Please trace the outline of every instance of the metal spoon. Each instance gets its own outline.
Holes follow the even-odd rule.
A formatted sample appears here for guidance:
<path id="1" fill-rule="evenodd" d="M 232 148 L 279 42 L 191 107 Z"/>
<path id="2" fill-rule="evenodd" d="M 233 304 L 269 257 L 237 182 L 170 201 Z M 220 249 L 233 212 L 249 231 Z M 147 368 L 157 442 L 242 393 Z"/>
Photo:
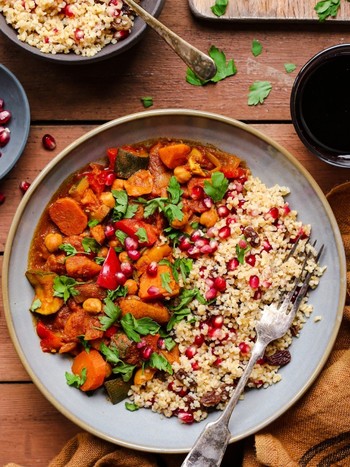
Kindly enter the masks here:
<path id="1" fill-rule="evenodd" d="M 133 0 L 122 0 L 132 8 L 137 15 L 141 18 L 162 37 L 175 52 L 191 69 L 201 80 L 208 80 L 215 76 L 217 70 L 214 61 L 208 56 L 181 38 L 151 15 Z"/>

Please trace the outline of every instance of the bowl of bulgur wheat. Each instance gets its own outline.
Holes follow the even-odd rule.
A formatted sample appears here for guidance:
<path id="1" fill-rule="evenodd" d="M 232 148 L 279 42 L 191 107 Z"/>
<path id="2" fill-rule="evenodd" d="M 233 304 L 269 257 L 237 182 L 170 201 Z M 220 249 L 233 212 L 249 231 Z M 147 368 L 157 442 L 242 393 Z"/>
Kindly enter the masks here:
<path id="1" fill-rule="evenodd" d="M 121 0 L 81 0 L 77 1 L 69 0 L 0 0 L 0 30 L 14 43 L 28 52 L 47 60 L 69 64 L 99 61 L 119 54 L 127 50 L 138 42 L 142 38 L 147 26 L 140 18 L 136 17 L 127 5 Z M 155 16 L 159 16 L 165 0 L 143 0 L 142 5 L 149 13 Z"/>
<path id="2" fill-rule="evenodd" d="M 257 363 L 243 397 L 235 409 L 230 424 L 233 442 L 252 434 L 267 425 L 287 410 L 308 389 L 323 367 L 334 343 L 340 325 L 346 290 L 346 272 L 344 250 L 336 221 L 325 197 L 313 178 L 291 154 L 273 140 L 241 122 L 214 114 L 195 111 L 170 109 L 144 112 L 120 118 L 90 132 L 65 149 L 47 166 L 33 183 L 17 212 L 11 228 L 5 252 L 3 282 L 5 315 L 13 342 L 26 369 L 36 385 L 55 407 L 80 427 L 102 438 L 121 445 L 145 451 L 179 453 L 189 450 L 207 422 L 216 419 L 225 404 L 225 399 L 242 373 L 254 343 L 255 325 L 264 304 L 276 301 L 279 291 L 286 290 L 290 278 L 300 270 L 300 264 L 292 258 L 285 262 L 285 254 L 289 247 L 285 231 L 291 239 L 302 233 L 326 245 L 321 264 L 314 273 L 308 299 L 302 304 L 291 330 L 281 339 L 271 345 L 263 360 Z M 160 138 L 194 141 L 213 146 L 241 158 L 250 170 L 245 180 L 230 182 L 226 205 L 239 219 L 238 225 L 230 223 L 230 235 L 220 239 L 213 255 L 197 255 L 183 287 L 191 291 L 197 289 L 205 297 L 216 278 L 225 279 L 226 286 L 213 301 L 199 299 L 199 295 L 189 304 L 185 316 L 174 325 L 172 337 L 177 343 L 180 351 L 180 361 L 173 364 L 173 373 L 154 378 L 144 386 L 133 386 L 127 402 L 139 410 L 127 410 L 125 401 L 112 405 L 102 388 L 89 397 L 81 391 L 67 385 L 64 374 L 70 371 L 71 359 L 41 351 L 29 310 L 34 292 L 25 277 L 30 242 L 41 213 L 67 176 L 90 162 L 104 158 L 106 148 L 141 142 Z M 230 266 L 229 262 L 247 247 L 238 243 L 242 236 L 242 226 L 248 226 L 260 234 L 260 245 L 251 241 L 252 231 L 244 231 L 245 237 L 250 239 L 250 249 L 245 251 L 246 261 Z M 220 232 L 228 226 L 224 215 L 213 228 Z M 276 353 L 288 351 L 288 361 L 274 360 Z M 252 275 L 260 279 L 260 295 L 256 284 L 250 283 Z M 273 219 L 276 207 L 281 221 Z M 180 247 L 174 255 L 184 255 Z M 300 249 L 305 248 L 305 242 L 301 240 Z"/>

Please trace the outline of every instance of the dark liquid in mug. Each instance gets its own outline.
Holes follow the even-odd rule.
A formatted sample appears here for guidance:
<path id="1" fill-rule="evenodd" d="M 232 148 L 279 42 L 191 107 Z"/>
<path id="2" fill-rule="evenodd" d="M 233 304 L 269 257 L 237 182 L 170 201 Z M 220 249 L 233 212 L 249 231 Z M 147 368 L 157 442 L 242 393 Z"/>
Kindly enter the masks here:
<path id="1" fill-rule="evenodd" d="M 331 59 L 317 68 L 306 82 L 303 92 L 302 103 L 302 116 L 313 138 L 317 144 L 333 150 L 340 154 L 350 153 L 350 55 L 346 56 L 339 56 Z"/>

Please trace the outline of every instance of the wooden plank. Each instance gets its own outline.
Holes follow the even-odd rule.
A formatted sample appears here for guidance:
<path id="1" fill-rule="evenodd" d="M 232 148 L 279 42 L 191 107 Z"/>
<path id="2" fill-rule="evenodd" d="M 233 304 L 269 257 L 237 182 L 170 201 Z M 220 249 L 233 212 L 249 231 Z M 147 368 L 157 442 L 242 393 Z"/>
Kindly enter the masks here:
<path id="1" fill-rule="evenodd" d="M 285 0 L 281 2 L 280 0 L 245 0 L 229 1 L 226 12 L 223 16 L 219 17 L 212 13 L 211 8 L 215 2 L 212 0 L 189 0 L 190 7 L 193 13 L 200 18 L 224 21 L 254 21 L 258 20 L 271 21 L 296 21 L 300 22 L 313 21 L 318 21 L 318 17 L 314 8 L 317 2 L 316 0 Z M 337 23 L 349 21 L 350 6 L 346 2 L 342 2 L 341 7 L 336 17 L 329 20 Z"/>

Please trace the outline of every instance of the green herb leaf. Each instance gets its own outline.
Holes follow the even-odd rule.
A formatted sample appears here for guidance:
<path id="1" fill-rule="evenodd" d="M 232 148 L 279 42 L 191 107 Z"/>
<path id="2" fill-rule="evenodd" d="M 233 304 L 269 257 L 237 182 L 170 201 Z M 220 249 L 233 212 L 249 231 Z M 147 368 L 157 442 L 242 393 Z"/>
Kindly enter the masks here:
<path id="1" fill-rule="evenodd" d="M 247 252 L 252 248 L 248 244 L 246 248 L 241 248 L 237 243 L 236 248 L 236 250 L 237 258 L 240 264 L 242 264 L 244 263 L 244 259 Z"/>
<path id="2" fill-rule="evenodd" d="M 169 194 L 169 201 L 173 204 L 177 204 L 180 202 L 183 192 L 181 189 L 180 183 L 179 183 L 174 175 L 170 179 L 167 189 L 167 191 Z"/>
<path id="3" fill-rule="evenodd" d="M 102 265 L 104 262 L 106 258 L 102 257 L 95 257 L 94 260 L 97 264 Z"/>
<path id="4" fill-rule="evenodd" d="M 85 340 L 85 338 L 82 334 L 82 336 L 78 336 L 78 338 L 84 349 L 87 353 L 89 353 L 91 348 L 89 341 Z"/>
<path id="5" fill-rule="evenodd" d="M 321 0 L 316 4 L 314 8 L 318 16 L 320 22 L 326 21 L 325 20 L 329 17 L 336 17 L 341 4 L 339 0 Z"/>
<path id="6" fill-rule="evenodd" d="M 173 370 L 171 365 L 166 358 L 162 355 L 155 352 L 153 352 L 150 357 L 149 364 L 152 368 L 155 368 L 162 371 L 165 371 L 170 374 L 173 374 Z"/>
<path id="7" fill-rule="evenodd" d="M 211 9 L 214 14 L 219 17 L 223 16 L 226 12 L 226 11 L 228 4 L 228 0 L 215 0 L 215 5 L 211 6 Z"/>
<path id="8" fill-rule="evenodd" d="M 182 203 L 177 204 L 179 205 L 171 204 L 165 205 L 163 211 L 169 222 L 170 223 L 171 223 L 175 220 L 177 220 L 182 221 L 184 215 L 182 211 Z"/>
<path id="9" fill-rule="evenodd" d="M 145 228 L 140 227 L 135 233 L 135 234 L 138 238 L 141 244 L 142 243 L 146 243 L 148 242 L 148 238 L 147 233 L 145 229 Z"/>
<path id="10" fill-rule="evenodd" d="M 256 81 L 249 87 L 248 104 L 249 105 L 253 105 L 262 104 L 269 95 L 271 91 L 272 87 L 271 83 L 267 81 Z"/>
<path id="11" fill-rule="evenodd" d="M 34 312 L 39 308 L 41 307 L 42 303 L 40 299 L 35 299 L 32 304 L 30 308 L 30 311 Z"/>
<path id="12" fill-rule="evenodd" d="M 116 222 L 117 221 L 123 218 L 126 212 L 128 203 L 128 196 L 125 190 L 111 190 L 112 195 L 115 199 L 115 205 L 113 209 L 112 216 L 112 221 Z"/>
<path id="13" fill-rule="evenodd" d="M 107 362 L 112 363 L 110 364 L 116 365 L 112 371 L 115 374 L 121 374 L 123 379 L 125 382 L 129 381 L 132 376 L 134 370 L 136 366 L 127 364 L 121 360 L 119 356 L 119 352 L 115 345 L 108 346 L 102 343 L 100 347 L 100 351 L 105 357 Z"/>
<path id="14" fill-rule="evenodd" d="M 101 330 L 105 331 L 111 327 L 114 323 L 120 317 L 121 313 L 121 309 L 116 305 L 113 302 L 109 297 L 108 297 L 104 299 L 105 305 L 103 309 L 103 310 L 105 314 L 106 315 L 98 317 L 101 324 Z"/>
<path id="15" fill-rule="evenodd" d="M 175 325 L 176 324 L 180 322 L 187 316 L 191 314 L 191 312 L 189 308 L 183 308 L 177 311 L 174 311 L 170 319 L 167 324 L 166 329 L 168 332 L 172 330 Z"/>
<path id="16" fill-rule="evenodd" d="M 88 225 L 90 228 L 94 227 L 100 223 L 100 221 L 96 219 L 91 219 L 93 220 L 88 221 Z"/>
<path id="17" fill-rule="evenodd" d="M 172 293 L 172 290 L 169 284 L 170 284 L 171 281 L 170 274 L 169 272 L 165 272 L 160 274 L 162 288 L 163 287 L 167 292 Z"/>
<path id="18" fill-rule="evenodd" d="M 286 72 L 289 73 L 293 72 L 296 69 L 296 65 L 292 63 L 285 63 L 284 66 Z"/>
<path id="19" fill-rule="evenodd" d="M 185 307 L 196 298 L 201 304 L 205 304 L 207 303 L 204 298 L 201 294 L 198 288 L 193 288 L 195 289 L 183 289 L 178 298 L 177 296 L 176 303 L 178 303 L 174 306 L 171 306 L 170 309 L 174 312 L 178 311 Z"/>
<path id="20" fill-rule="evenodd" d="M 83 368 L 80 375 L 70 374 L 72 373 L 66 372 L 65 375 L 67 384 L 74 387 L 79 388 L 86 382 L 87 375 L 87 371 L 86 368 Z"/>
<path id="21" fill-rule="evenodd" d="M 125 402 L 125 408 L 130 411 L 137 411 L 139 408 L 136 404 L 129 402 Z"/>
<path id="22" fill-rule="evenodd" d="M 107 296 L 110 300 L 114 302 L 118 297 L 124 297 L 127 295 L 128 291 L 129 290 L 125 287 L 120 285 L 114 290 L 108 290 L 107 292 Z"/>
<path id="23" fill-rule="evenodd" d="M 179 242 L 179 238 L 185 234 L 180 230 L 176 229 L 175 229 L 170 226 L 164 229 L 163 232 L 167 237 L 168 239 L 172 241 L 172 245 L 175 247 L 178 243 Z"/>
<path id="24" fill-rule="evenodd" d="M 168 351 L 171 351 L 176 345 L 175 341 L 170 337 L 168 337 L 164 338 L 164 340 L 165 346 Z"/>
<path id="25" fill-rule="evenodd" d="M 116 237 L 122 245 L 124 245 L 125 239 L 126 239 L 128 235 L 122 231 L 118 229 L 115 231 L 115 235 Z"/>
<path id="26" fill-rule="evenodd" d="M 113 368 L 112 372 L 115 374 L 121 374 L 122 376 L 123 381 L 126 382 L 130 380 L 136 367 L 135 365 L 131 365 L 121 361 L 117 366 Z"/>
<path id="27" fill-rule="evenodd" d="M 222 172 L 213 172 L 211 176 L 211 182 L 204 180 L 204 190 L 207 195 L 215 202 L 221 201 L 223 198 L 228 188 L 229 183 Z"/>
<path id="28" fill-rule="evenodd" d="M 135 214 L 138 208 L 139 207 L 135 204 L 128 204 L 127 207 L 126 211 L 124 215 L 124 219 L 126 219 L 134 217 Z"/>
<path id="29" fill-rule="evenodd" d="M 146 97 L 141 97 L 140 99 L 144 107 L 144 108 L 148 108 L 152 106 L 153 106 L 153 98 L 149 96 L 144 96 Z"/>
<path id="30" fill-rule="evenodd" d="M 54 280 L 54 284 L 53 286 L 54 292 L 54 296 L 56 296 L 64 299 L 65 303 L 71 295 L 72 296 L 78 295 L 79 292 L 74 288 L 74 286 L 79 284 L 78 282 L 73 279 L 73 278 L 62 275 L 63 276 L 56 276 Z"/>
<path id="31" fill-rule="evenodd" d="M 161 327 L 156 322 L 149 318 L 144 318 L 136 319 L 132 314 L 128 313 L 128 314 L 124 315 L 120 321 L 121 324 L 126 335 L 132 340 L 139 343 L 141 339 L 139 334 L 144 335 L 150 334 L 155 335 Z"/>
<path id="32" fill-rule="evenodd" d="M 65 252 L 67 257 L 73 256 L 77 254 L 78 252 L 75 247 L 68 243 L 64 243 L 59 246 L 59 249 Z"/>
<path id="33" fill-rule="evenodd" d="M 92 253 L 90 252 L 97 253 L 100 247 L 98 243 L 94 238 L 86 237 L 82 239 L 82 245 L 86 253 Z"/>
<path id="34" fill-rule="evenodd" d="M 258 39 L 253 39 L 251 49 L 252 53 L 254 56 L 255 57 L 259 56 L 262 52 L 263 47 L 262 46 Z"/>
<path id="35" fill-rule="evenodd" d="M 107 362 L 111 363 L 115 365 L 120 364 L 121 360 L 119 356 L 119 352 L 115 345 L 110 347 L 103 343 L 101 343 L 100 348 L 101 353 L 103 354 Z"/>

